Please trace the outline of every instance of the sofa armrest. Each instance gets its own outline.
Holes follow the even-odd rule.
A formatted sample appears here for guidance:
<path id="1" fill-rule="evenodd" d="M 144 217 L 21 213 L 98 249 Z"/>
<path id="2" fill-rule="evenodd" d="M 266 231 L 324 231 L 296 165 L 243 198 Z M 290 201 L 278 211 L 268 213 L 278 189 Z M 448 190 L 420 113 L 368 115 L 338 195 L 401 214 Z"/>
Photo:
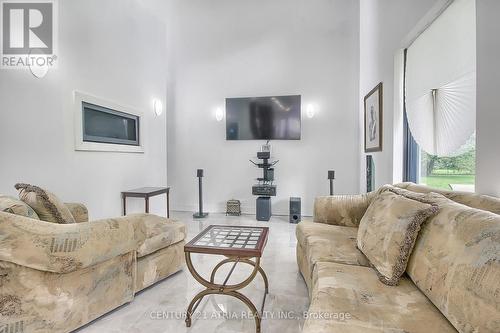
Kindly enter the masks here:
<path id="1" fill-rule="evenodd" d="M 129 217 L 124 217 L 100 220 L 86 223 L 64 224 L 59 224 L 31 219 L 16 215 L 0 212 L 0 260 L 9 262 L 39 270 L 58 273 L 66 273 L 85 268 L 137 249 L 139 243 L 143 241 L 134 231 L 133 220 Z"/>
<path id="2" fill-rule="evenodd" d="M 88 210 L 86 206 L 82 204 L 78 203 L 65 203 L 65 205 L 69 210 L 73 217 L 77 223 L 88 222 L 89 220 Z"/>
<path id="3" fill-rule="evenodd" d="M 141 214 L 132 214 L 126 215 L 131 218 L 136 238 L 140 240 L 137 249 L 137 258 L 141 257 L 185 240 L 187 234 L 185 224 L 171 219 L 151 214 L 139 213 Z"/>
<path id="4" fill-rule="evenodd" d="M 336 225 L 354 227 L 358 227 L 361 219 L 365 213 L 372 199 L 375 195 L 375 191 L 370 193 L 358 195 L 346 195 L 328 196 L 316 197 L 314 204 L 314 222 Z"/>

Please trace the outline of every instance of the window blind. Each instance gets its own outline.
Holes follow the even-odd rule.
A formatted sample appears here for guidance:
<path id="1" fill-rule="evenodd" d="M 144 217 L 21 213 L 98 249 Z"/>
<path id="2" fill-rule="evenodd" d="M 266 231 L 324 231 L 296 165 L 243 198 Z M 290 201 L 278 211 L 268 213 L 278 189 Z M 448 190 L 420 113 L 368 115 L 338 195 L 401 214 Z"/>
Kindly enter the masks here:
<path id="1" fill-rule="evenodd" d="M 406 107 L 409 127 L 415 140 L 424 151 L 432 155 L 443 156 L 454 156 L 475 132 L 476 86 L 476 43 L 475 0 L 456 0 L 408 47 L 407 54 L 406 77 Z"/>

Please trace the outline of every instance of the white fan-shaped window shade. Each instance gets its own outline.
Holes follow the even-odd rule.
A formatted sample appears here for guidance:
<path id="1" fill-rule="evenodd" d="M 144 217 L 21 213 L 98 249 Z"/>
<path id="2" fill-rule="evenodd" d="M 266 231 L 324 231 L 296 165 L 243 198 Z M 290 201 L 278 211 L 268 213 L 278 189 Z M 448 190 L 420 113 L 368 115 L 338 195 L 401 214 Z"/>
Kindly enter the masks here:
<path id="1" fill-rule="evenodd" d="M 475 131 L 475 107 L 476 103 L 475 96 L 475 73 L 470 73 L 455 81 L 445 85 L 437 89 L 432 90 L 422 96 L 407 103 L 407 116 L 410 129 L 416 141 L 423 150 L 431 155 L 444 156 L 452 156 L 472 135 Z"/>
<path id="2" fill-rule="evenodd" d="M 476 48 L 475 37 L 475 0 L 455 0 L 414 42 L 408 49 L 407 53 L 406 76 L 406 108 L 409 126 L 415 140 L 424 151 L 431 155 L 444 156 L 452 156 L 460 149 L 475 132 L 476 96 L 476 77 L 475 73 L 476 61 L 475 52 Z"/>

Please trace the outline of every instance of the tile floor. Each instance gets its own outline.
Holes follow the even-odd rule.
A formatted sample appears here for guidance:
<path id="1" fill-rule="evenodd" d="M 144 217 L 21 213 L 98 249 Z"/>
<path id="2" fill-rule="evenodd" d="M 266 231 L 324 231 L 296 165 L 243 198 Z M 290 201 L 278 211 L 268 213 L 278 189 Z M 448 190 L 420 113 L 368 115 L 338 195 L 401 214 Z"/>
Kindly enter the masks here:
<path id="1" fill-rule="evenodd" d="M 77 331 L 79 333 L 113 333 L 117 332 L 146 333 L 210 333 L 255 332 L 255 323 L 253 318 L 249 318 L 248 309 L 242 302 L 229 296 L 214 295 L 204 298 L 197 310 L 199 317 L 193 320 L 192 328 L 185 328 L 184 313 L 193 296 L 204 288 L 193 279 L 186 267 L 185 269 L 139 293 L 131 303 L 123 306 L 90 323 Z M 273 217 L 270 222 L 258 222 L 253 215 L 245 215 L 238 217 L 227 217 L 222 214 L 211 214 L 208 218 L 201 220 L 193 220 L 191 213 L 173 212 L 172 218 L 186 222 L 189 241 L 208 225 L 213 224 L 260 226 L 268 226 L 270 230 L 268 241 L 261 263 L 269 279 L 270 292 L 266 299 L 262 324 L 262 332 L 285 332 L 289 333 L 300 332 L 303 324 L 303 312 L 307 310 L 309 301 L 307 289 L 297 267 L 295 253 L 296 244 L 295 225 L 288 223 L 287 217 Z M 258 275 L 253 282 L 241 291 L 260 309 L 264 288 L 262 279 Z M 222 257 L 207 255 L 193 255 L 194 266 L 206 277 L 213 267 Z M 237 282 L 243 280 L 250 271 L 250 266 L 239 264 L 229 282 Z M 219 281 L 224 278 L 231 265 L 225 265 L 217 275 Z"/>

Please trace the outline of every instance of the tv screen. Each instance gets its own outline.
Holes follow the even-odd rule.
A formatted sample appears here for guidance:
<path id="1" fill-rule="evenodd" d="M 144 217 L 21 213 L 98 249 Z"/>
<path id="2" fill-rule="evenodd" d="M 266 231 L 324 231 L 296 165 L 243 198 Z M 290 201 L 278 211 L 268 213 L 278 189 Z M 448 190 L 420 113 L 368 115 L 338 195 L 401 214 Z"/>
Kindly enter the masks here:
<path id="1" fill-rule="evenodd" d="M 226 140 L 300 140 L 301 136 L 301 95 L 293 95 L 291 96 L 259 97 L 243 98 L 226 98 Z"/>

